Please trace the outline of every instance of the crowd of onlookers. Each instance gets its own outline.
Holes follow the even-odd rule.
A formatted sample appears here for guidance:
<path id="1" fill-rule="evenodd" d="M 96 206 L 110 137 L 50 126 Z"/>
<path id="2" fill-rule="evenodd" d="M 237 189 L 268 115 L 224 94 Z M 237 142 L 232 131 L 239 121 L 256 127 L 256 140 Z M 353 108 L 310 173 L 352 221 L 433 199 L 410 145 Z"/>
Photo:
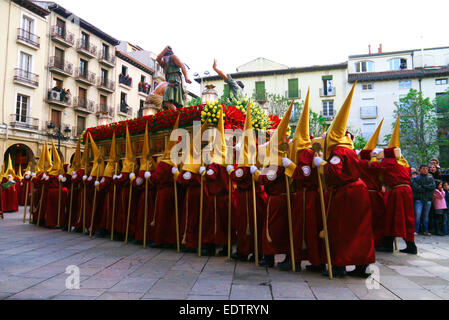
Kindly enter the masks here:
<path id="1" fill-rule="evenodd" d="M 444 181 L 439 164 L 438 159 L 432 159 L 429 165 L 421 165 L 418 171 L 412 167 L 412 175 L 411 184 L 413 192 L 415 215 L 415 234 L 428 236 L 435 235 L 442 236 L 449 235 L 449 183 Z"/>
<path id="2" fill-rule="evenodd" d="M 55 87 L 51 89 L 52 90 L 48 92 L 48 99 L 50 100 L 54 100 L 52 97 L 52 92 L 56 92 L 59 93 L 59 100 L 62 102 L 69 103 L 71 98 L 71 94 L 70 89 L 66 89 L 55 86 Z"/>

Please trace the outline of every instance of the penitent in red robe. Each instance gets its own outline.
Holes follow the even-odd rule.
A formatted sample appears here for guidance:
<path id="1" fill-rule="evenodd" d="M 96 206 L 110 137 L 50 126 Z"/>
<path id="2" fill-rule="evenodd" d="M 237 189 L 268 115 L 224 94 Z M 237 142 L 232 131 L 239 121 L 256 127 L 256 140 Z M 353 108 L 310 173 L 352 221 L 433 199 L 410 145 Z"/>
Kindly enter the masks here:
<path id="1" fill-rule="evenodd" d="M 274 176 L 270 178 L 267 174 L 268 172 L 259 175 L 258 182 L 264 186 L 264 189 L 268 197 L 266 213 L 263 225 L 262 236 L 262 251 L 264 255 L 285 254 L 290 254 L 290 248 L 288 220 L 288 209 L 287 205 L 285 169 L 278 166 Z"/>
<path id="2" fill-rule="evenodd" d="M 48 189 L 44 184 L 45 180 L 43 180 L 43 173 L 42 173 L 34 177 L 32 181 L 33 185 L 33 208 L 32 212 L 33 218 L 33 222 L 37 223 L 39 214 L 39 208 L 41 203 L 40 226 L 43 221 L 46 208 L 46 202 L 45 200 L 47 195 Z M 42 202 L 40 201 L 42 197 Z"/>
<path id="3" fill-rule="evenodd" d="M 157 168 L 150 178 L 152 183 L 156 186 L 155 209 L 151 223 L 151 228 L 150 232 L 154 237 L 154 243 L 158 245 L 169 244 L 176 244 L 176 229 L 175 206 L 174 183 L 174 178 L 172 172 L 172 166 L 162 161 L 157 164 Z"/>
<path id="4" fill-rule="evenodd" d="M 7 189 L 3 190 L 2 198 L 3 210 L 5 212 L 17 212 L 18 210 L 18 196 L 17 189 L 16 185 L 13 185 Z M 8 182 L 10 180 L 7 178 L 3 178 L 2 182 L 1 183 L 3 184 Z"/>
<path id="5" fill-rule="evenodd" d="M 317 266 L 325 263 L 325 252 L 324 241 L 318 236 L 323 229 L 321 206 L 319 193 L 318 174 L 317 169 L 312 167 L 314 152 L 308 149 L 304 149 L 300 154 L 295 172 L 293 174 L 292 178 L 295 182 L 297 191 L 292 196 L 292 219 L 294 239 L 295 257 L 295 261 L 300 261 L 307 260 L 313 265 Z M 302 249 L 304 241 L 306 249 Z"/>
<path id="6" fill-rule="evenodd" d="M 373 232 L 375 240 L 375 245 L 380 247 L 384 234 L 384 218 L 386 209 L 384 196 L 382 192 L 382 183 L 379 177 L 381 174 L 380 170 L 375 168 L 371 166 L 367 160 L 360 160 L 359 164 L 360 164 L 361 179 L 364 181 L 367 186 L 369 192 L 370 200 L 372 211 L 372 222 Z"/>
<path id="7" fill-rule="evenodd" d="M 85 232 L 90 226 L 90 215 L 92 211 L 93 194 L 89 192 L 87 187 L 89 183 L 87 180 L 83 181 L 83 177 L 85 173 L 84 169 L 81 169 L 76 172 L 77 176 L 74 180 L 72 180 L 75 184 L 79 186 L 79 190 L 77 202 L 79 203 L 78 209 L 76 213 L 76 217 L 74 227 L 83 229 L 83 219 L 84 221 L 84 225 L 86 229 L 82 231 Z M 86 194 L 86 201 L 84 202 L 84 194 Z M 85 203 L 85 211 L 84 209 L 84 205 Z"/>
<path id="8" fill-rule="evenodd" d="M 253 178 L 248 167 L 243 167 L 237 169 L 231 173 L 231 180 L 237 184 L 237 191 L 233 195 L 235 200 L 234 213 L 232 217 L 237 234 L 237 253 L 243 256 L 247 256 L 251 253 L 254 253 L 255 244 L 254 239 L 254 218 L 253 193 L 252 184 Z M 265 219 L 265 217 L 267 198 L 259 184 L 256 184 L 256 209 L 258 240 L 258 248 L 260 255 L 262 252 L 263 226 Z"/>
<path id="9" fill-rule="evenodd" d="M 29 179 L 24 178 L 21 182 L 20 181 L 21 187 L 18 201 L 20 206 L 24 206 L 25 204 L 27 189 L 28 186 L 28 191 L 27 206 L 30 206 L 30 202 L 31 200 L 30 196 L 32 191 L 32 183 L 30 183 L 31 179 L 31 175 Z"/>
<path id="10" fill-rule="evenodd" d="M 406 241 L 410 242 L 414 242 L 414 231 L 415 227 L 413 195 L 412 190 L 410 185 L 411 181 L 410 179 L 411 169 L 398 164 L 395 158 L 386 158 L 380 162 L 374 162 L 370 163 L 370 167 L 381 170 L 385 183 L 391 190 L 389 193 L 387 202 L 385 215 L 383 220 L 384 236 L 401 237 Z"/>
<path id="11" fill-rule="evenodd" d="M 360 178 L 361 174 L 359 169 L 358 158 L 355 151 L 345 147 L 337 146 L 332 151 L 328 163 L 323 166 L 327 184 L 330 188 L 329 192 L 328 223 L 328 230 L 332 264 L 336 266 L 359 265 L 368 265 L 375 262 L 374 239 L 372 228 L 372 219 L 371 206 L 368 189 L 365 184 Z"/>
<path id="12" fill-rule="evenodd" d="M 151 242 L 152 240 L 151 233 L 150 235 L 151 222 L 153 218 L 152 213 L 154 213 L 155 187 L 148 181 L 148 191 L 147 208 L 147 212 L 145 212 L 145 171 L 140 170 L 136 178 L 133 182 L 134 187 L 139 191 L 140 195 L 138 200 L 136 209 L 137 213 L 135 224 L 135 232 L 134 239 L 138 241 L 143 241 L 144 235 L 145 213 L 147 215 L 147 223 L 146 240 Z M 140 178 L 144 182 L 140 185 L 137 184 L 137 180 Z"/>
<path id="13" fill-rule="evenodd" d="M 46 206 L 44 214 L 45 224 L 46 227 L 56 227 L 58 224 L 58 212 L 59 190 L 59 181 L 58 176 L 50 175 L 49 180 L 45 182 L 45 188 L 48 189 L 45 201 L 46 202 Z M 67 188 L 61 186 L 61 192 L 60 215 L 60 227 L 63 218 L 68 192 Z"/>
<path id="14" fill-rule="evenodd" d="M 207 167 L 207 173 L 210 169 L 214 172 L 210 175 L 206 173 L 204 185 L 207 191 L 204 198 L 205 202 L 205 210 L 203 218 L 203 242 L 218 245 L 228 245 L 228 209 L 229 195 L 228 190 L 229 182 L 226 168 L 217 164 L 212 164 Z"/>
<path id="15" fill-rule="evenodd" d="M 118 205 L 116 209 L 116 213 L 114 231 L 115 232 L 125 235 L 127 227 L 128 221 L 128 211 L 130 191 L 130 185 L 129 173 L 122 173 L 120 178 L 113 180 L 117 186 Z M 128 237 L 134 236 L 135 226 L 135 219 L 136 221 L 138 199 L 140 195 L 139 190 L 133 188 L 131 196 L 132 197 L 131 202 L 129 222 Z"/>
<path id="16" fill-rule="evenodd" d="M 113 208 L 114 188 L 113 177 L 103 177 L 100 181 L 99 192 L 104 194 L 105 198 L 101 207 L 99 213 L 101 217 L 101 224 L 100 222 L 101 227 L 107 229 L 105 230 L 112 231 L 112 218 Z M 117 196 L 118 192 L 118 188 L 116 188 L 115 210 L 117 210 L 118 197 Z M 117 215 L 115 213 L 114 222 L 114 234 L 116 229 L 115 226 L 115 220 Z"/>

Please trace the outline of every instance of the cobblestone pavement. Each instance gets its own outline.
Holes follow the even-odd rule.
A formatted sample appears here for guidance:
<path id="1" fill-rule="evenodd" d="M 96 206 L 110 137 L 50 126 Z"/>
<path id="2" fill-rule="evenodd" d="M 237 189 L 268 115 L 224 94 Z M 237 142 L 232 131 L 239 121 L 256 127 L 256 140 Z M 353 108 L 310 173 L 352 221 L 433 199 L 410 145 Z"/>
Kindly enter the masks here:
<path id="1" fill-rule="evenodd" d="M 96 237 L 91 238 L 80 234 L 40 228 L 27 224 L 22 224 L 22 207 L 20 213 L 5 214 L 5 219 L 0 221 L 0 299 L 134 299 L 214 299 L 251 300 L 292 299 L 296 300 L 311 299 L 449 299 L 449 237 L 417 237 L 417 243 L 419 251 L 418 257 L 399 253 L 391 254 L 378 253 L 377 260 L 378 282 L 350 278 L 330 280 L 320 275 L 305 271 L 305 261 L 301 273 L 295 273 L 257 267 L 252 263 L 228 261 L 222 257 L 198 257 L 194 254 L 183 254 L 170 250 L 152 249 Z M 66 279 L 71 275 L 64 273 L 70 264 L 80 268 L 80 289 L 66 290 Z M 399 248 L 405 247 L 403 241 L 399 240 Z"/>

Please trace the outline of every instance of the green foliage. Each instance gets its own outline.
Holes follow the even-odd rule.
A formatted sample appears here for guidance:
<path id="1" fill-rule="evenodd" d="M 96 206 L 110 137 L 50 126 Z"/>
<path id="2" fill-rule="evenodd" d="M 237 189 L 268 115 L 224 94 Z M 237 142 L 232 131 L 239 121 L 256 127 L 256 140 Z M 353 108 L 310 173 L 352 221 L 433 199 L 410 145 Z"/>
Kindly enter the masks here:
<path id="1" fill-rule="evenodd" d="M 368 141 L 363 137 L 359 135 L 356 135 L 354 139 L 354 148 L 357 150 L 363 150 L 363 149 L 366 145 Z"/>
<path id="2" fill-rule="evenodd" d="M 440 166 L 445 167 L 449 167 L 449 88 L 444 95 L 439 95 L 434 99 L 433 104 L 437 113 L 438 139 L 439 148 L 440 154 L 439 158 Z"/>
<path id="3" fill-rule="evenodd" d="M 401 117 L 400 126 L 401 124 L 401 148 L 404 155 L 412 166 L 418 166 L 426 163 L 438 154 L 438 142 L 437 135 L 438 131 L 437 122 L 437 118 L 434 105 L 431 102 L 429 98 L 424 98 L 421 92 L 411 89 L 405 98 L 400 99 L 400 103 L 395 103 L 397 109 L 393 112 L 396 120 L 399 113 Z M 391 135 L 385 137 L 385 143 L 389 142 Z M 394 121 L 393 128 L 395 123 Z"/>
<path id="4" fill-rule="evenodd" d="M 202 103 L 202 99 L 200 97 L 192 99 L 193 100 L 188 101 L 186 105 L 187 107 L 201 105 Z"/>

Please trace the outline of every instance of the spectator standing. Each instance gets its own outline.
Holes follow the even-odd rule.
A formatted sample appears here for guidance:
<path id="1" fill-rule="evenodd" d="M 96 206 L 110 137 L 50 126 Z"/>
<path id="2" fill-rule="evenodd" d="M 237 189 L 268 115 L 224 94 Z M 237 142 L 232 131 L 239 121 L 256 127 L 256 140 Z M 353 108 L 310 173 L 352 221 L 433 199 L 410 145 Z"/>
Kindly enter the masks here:
<path id="1" fill-rule="evenodd" d="M 441 180 L 442 177 L 441 172 L 439 168 L 436 164 L 432 163 L 429 168 L 430 175 L 431 174 L 434 178 L 436 180 Z"/>
<path id="2" fill-rule="evenodd" d="M 415 209 L 415 233 L 419 233 L 421 221 L 423 223 L 423 227 L 424 235 L 428 236 L 432 235 L 429 232 L 429 214 L 433 199 L 433 193 L 435 189 L 435 182 L 433 176 L 428 173 L 429 169 L 427 165 L 421 165 L 419 170 L 420 174 L 412 180 L 412 186 Z"/>
<path id="3" fill-rule="evenodd" d="M 445 199 L 445 193 L 443 189 L 443 185 L 442 181 L 438 180 L 435 181 L 436 185 L 436 189 L 434 191 L 434 198 L 433 202 L 435 210 L 436 235 L 440 236 L 444 236 L 444 215 L 447 209 L 447 207 Z"/>
<path id="4" fill-rule="evenodd" d="M 448 182 L 444 182 L 443 185 L 443 189 L 445 193 L 445 197 L 446 205 L 447 208 L 444 214 L 444 220 L 443 218 L 444 228 L 444 233 L 445 235 L 449 235 L 449 184 Z"/>

